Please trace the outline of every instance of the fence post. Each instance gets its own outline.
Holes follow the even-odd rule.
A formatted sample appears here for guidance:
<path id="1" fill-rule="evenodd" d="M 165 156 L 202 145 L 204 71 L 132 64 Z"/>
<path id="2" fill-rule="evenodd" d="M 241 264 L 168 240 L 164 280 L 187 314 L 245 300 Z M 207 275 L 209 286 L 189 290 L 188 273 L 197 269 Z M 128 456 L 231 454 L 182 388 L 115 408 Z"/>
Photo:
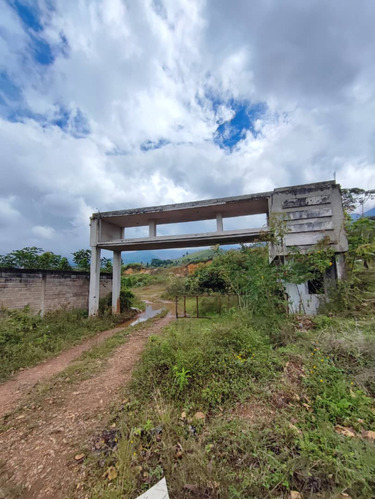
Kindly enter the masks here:
<path id="1" fill-rule="evenodd" d="M 184 318 L 186 318 L 186 295 L 184 295 Z"/>
<path id="2" fill-rule="evenodd" d="M 176 319 L 178 319 L 178 296 L 176 296 L 175 299 L 175 309 Z"/>
<path id="3" fill-rule="evenodd" d="M 198 296 L 196 296 L 196 312 L 197 316 L 195 317 L 199 318 L 199 314 L 198 301 Z"/>

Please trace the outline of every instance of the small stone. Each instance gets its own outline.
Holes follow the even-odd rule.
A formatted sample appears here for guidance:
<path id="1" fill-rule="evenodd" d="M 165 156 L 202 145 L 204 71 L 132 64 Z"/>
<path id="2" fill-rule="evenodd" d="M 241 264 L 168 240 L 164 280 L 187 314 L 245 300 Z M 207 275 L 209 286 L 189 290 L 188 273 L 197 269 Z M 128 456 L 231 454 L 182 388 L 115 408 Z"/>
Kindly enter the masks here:
<path id="1" fill-rule="evenodd" d="M 374 440 L 375 440 L 375 431 L 364 431 L 362 435 L 367 439 Z"/>
<path id="2" fill-rule="evenodd" d="M 205 420 L 206 416 L 203 412 L 202 412 L 199 411 L 195 413 L 194 418 L 200 420 Z"/>
<path id="3" fill-rule="evenodd" d="M 176 452 L 175 457 L 178 459 L 182 458 L 183 454 L 182 451 L 181 452 L 180 450 Z"/>
<path id="4" fill-rule="evenodd" d="M 302 499 L 302 497 L 300 493 L 301 492 L 299 492 L 295 490 L 291 490 L 289 494 L 289 499 Z"/>
<path id="5" fill-rule="evenodd" d="M 338 433 L 343 435 L 347 437 L 355 437 L 356 435 L 353 429 L 348 427 L 345 427 L 340 425 L 336 425 L 335 427 L 335 431 Z"/>
<path id="6" fill-rule="evenodd" d="M 75 457 L 74 457 L 76 461 L 81 461 L 84 457 L 85 459 L 85 455 L 86 454 L 83 453 L 75 455 Z"/>
<path id="7" fill-rule="evenodd" d="M 180 419 L 182 420 L 186 420 L 186 413 L 184 410 L 181 414 Z"/>

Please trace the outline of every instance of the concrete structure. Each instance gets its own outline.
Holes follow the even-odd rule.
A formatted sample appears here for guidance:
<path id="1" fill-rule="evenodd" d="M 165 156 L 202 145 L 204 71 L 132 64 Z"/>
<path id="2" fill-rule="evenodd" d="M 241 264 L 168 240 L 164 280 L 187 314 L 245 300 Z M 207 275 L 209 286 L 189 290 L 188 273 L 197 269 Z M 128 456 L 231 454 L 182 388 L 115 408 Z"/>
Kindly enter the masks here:
<path id="1" fill-rule="evenodd" d="M 119 286 L 121 270 L 121 251 L 133 250 L 181 248 L 221 244 L 247 243 L 257 241 L 263 235 L 269 232 L 269 227 L 224 231 L 223 224 L 224 218 L 258 214 L 267 214 L 267 219 L 270 223 L 276 218 L 284 219 L 287 231 L 280 244 L 270 245 L 270 260 L 275 261 L 287 255 L 291 247 L 297 246 L 303 251 L 307 251 L 324 237 L 339 256 L 347 250 L 347 241 L 343 225 L 344 219 L 339 185 L 332 181 L 324 182 L 276 189 L 270 192 L 184 203 L 92 214 L 90 225 L 90 242 L 92 249 L 89 307 L 89 315 L 97 314 L 99 297 L 100 255 L 101 249 L 114 251 L 113 282 L 113 313 L 119 313 Z M 157 236 L 157 226 L 163 224 L 209 220 L 215 219 L 217 227 L 215 232 L 165 236 Z M 149 226 L 149 236 L 144 238 L 125 238 L 126 227 Z M 338 258 L 338 278 L 342 278 L 343 270 Z"/>
<path id="2" fill-rule="evenodd" d="M 44 314 L 45 312 L 58 310 L 62 308 L 77 309 L 83 309 L 87 310 L 89 293 L 89 274 L 85 272 L 63 271 L 33 270 L 19 269 L 0 269 L 0 308 L 15 309 L 22 309 L 29 305 L 31 312 Z M 102 273 L 99 287 L 100 293 L 100 297 L 103 297 L 112 291 L 112 275 L 107 273 Z"/>

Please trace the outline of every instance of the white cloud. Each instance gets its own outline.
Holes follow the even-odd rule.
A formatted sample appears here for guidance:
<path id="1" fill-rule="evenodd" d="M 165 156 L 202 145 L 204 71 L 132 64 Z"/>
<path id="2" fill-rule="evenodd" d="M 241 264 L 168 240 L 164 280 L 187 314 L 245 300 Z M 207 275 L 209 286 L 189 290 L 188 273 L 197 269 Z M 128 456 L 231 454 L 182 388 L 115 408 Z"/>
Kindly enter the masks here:
<path id="1" fill-rule="evenodd" d="M 0 254 L 32 243 L 60 253 L 67 253 L 88 245 L 88 219 L 92 212 L 270 190 L 278 186 L 331 179 L 334 173 L 344 186 L 375 187 L 374 115 L 375 111 L 374 65 L 375 33 L 372 27 L 375 5 L 365 0 L 360 10 L 347 0 L 339 3 L 313 0 L 307 4 L 295 1 L 235 1 L 147 0 L 136 2 L 118 0 L 70 2 L 59 0 L 52 11 L 40 0 L 44 31 L 39 35 L 50 43 L 55 59 L 53 64 L 42 66 L 30 60 L 30 41 L 15 12 L 5 3 L 0 42 L 0 73 L 4 71 L 20 90 L 20 100 L 12 104 L 11 110 L 23 110 L 23 118 L 9 116 L 5 111 L 0 122 L 0 148 L 2 152 L 0 194 L 0 210 L 5 230 L 0 233 Z M 255 121 L 256 139 L 249 130 L 232 151 L 223 150 L 213 141 L 217 125 L 232 120 L 238 100 L 266 103 L 268 111 Z M 87 122 L 88 130 L 78 133 L 80 117 Z"/>
<path id="2" fill-rule="evenodd" d="M 31 231 L 33 235 L 34 235 L 42 239 L 48 240 L 52 240 L 53 239 L 55 235 L 55 231 L 52 227 L 46 226 L 34 226 Z"/>

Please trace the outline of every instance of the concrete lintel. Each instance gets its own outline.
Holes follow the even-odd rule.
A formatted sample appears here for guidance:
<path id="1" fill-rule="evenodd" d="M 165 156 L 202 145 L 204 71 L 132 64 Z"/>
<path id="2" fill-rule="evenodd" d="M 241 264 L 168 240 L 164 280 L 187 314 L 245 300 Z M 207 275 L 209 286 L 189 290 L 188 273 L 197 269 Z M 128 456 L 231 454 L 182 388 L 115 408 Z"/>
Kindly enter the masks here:
<path id="1" fill-rule="evenodd" d="M 169 236 L 161 236 L 102 242 L 100 243 L 100 247 L 104 249 L 125 251 L 130 250 L 159 249 L 178 248 L 204 246 L 208 246 L 218 244 L 231 244 L 252 242 L 259 239 L 261 235 L 267 234 L 268 228 L 261 229 L 258 228 L 254 229 L 249 229 L 207 233 L 177 235 Z"/>

